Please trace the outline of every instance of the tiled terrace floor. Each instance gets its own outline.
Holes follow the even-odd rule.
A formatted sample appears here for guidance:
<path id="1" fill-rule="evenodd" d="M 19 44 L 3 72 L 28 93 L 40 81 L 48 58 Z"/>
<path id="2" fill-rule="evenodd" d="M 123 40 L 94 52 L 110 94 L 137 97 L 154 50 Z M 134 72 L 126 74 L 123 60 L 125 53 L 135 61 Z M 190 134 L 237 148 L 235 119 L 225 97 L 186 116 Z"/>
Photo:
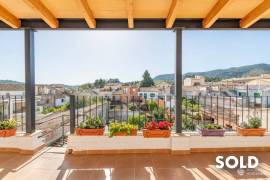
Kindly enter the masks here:
<path id="1" fill-rule="evenodd" d="M 66 179 L 76 179 L 80 180 L 89 179 L 97 180 L 102 179 L 106 180 L 113 179 L 125 180 L 134 179 L 142 180 L 147 179 L 160 179 L 171 180 L 175 179 L 179 180 L 198 179 L 252 179 L 256 178 L 265 179 L 270 179 L 270 153 L 266 152 L 249 153 L 258 157 L 260 161 L 260 166 L 257 171 L 242 172 L 244 175 L 236 171 L 226 170 L 217 170 L 215 167 L 215 157 L 218 155 L 223 155 L 227 156 L 231 153 L 199 153 L 188 155 L 180 155 L 150 154 L 112 155 L 78 156 L 66 155 L 64 154 L 65 148 L 48 148 L 34 156 L 30 156 L 14 154 L 10 154 L 0 153 L 0 179 L 9 179 L 14 180 L 21 179 L 25 180 Z M 236 153 L 238 155 L 248 155 L 248 153 Z"/>

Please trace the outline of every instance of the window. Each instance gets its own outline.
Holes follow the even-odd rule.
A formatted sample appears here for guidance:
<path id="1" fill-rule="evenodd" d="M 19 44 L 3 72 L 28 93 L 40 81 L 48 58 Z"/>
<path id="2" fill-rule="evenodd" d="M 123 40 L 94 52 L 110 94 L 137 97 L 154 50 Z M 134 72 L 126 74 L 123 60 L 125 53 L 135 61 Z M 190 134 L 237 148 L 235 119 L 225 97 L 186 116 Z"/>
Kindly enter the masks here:
<path id="1" fill-rule="evenodd" d="M 147 96 L 147 93 L 144 93 L 144 97 L 146 100 Z"/>
<path id="2" fill-rule="evenodd" d="M 155 97 L 155 93 L 150 93 L 150 97 L 152 98 Z"/>

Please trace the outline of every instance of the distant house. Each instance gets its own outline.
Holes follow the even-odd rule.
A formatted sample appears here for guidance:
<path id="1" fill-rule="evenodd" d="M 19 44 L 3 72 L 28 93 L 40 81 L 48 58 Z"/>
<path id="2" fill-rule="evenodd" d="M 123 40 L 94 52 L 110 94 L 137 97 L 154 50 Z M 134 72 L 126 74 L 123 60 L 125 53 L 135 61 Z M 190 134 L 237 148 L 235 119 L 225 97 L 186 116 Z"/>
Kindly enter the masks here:
<path id="1" fill-rule="evenodd" d="M 15 116 L 15 113 L 20 113 L 24 112 L 25 108 L 25 97 L 24 99 L 25 91 L 24 84 L 0 84 L 0 96 L 2 96 L 0 100 L 0 120 L 4 118 L 11 118 Z"/>
<path id="2" fill-rule="evenodd" d="M 13 95 L 23 96 L 25 93 L 25 85 L 23 84 L 0 84 L 0 96 L 15 96 Z"/>
<path id="3" fill-rule="evenodd" d="M 270 75 L 268 74 L 263 74 L 259 76 L 254 76 L 238 78 L 234 78 L 222 80 L 221 83 L 224 85 L 270 85 Z"/>
<path id="4" fill-rule="evenodd" d="M 156 87 L 141 87 L 140 89 L 139 87 L 138 96 L 142 97 L 146 100 L 157 100 L 159 96 L 160 90 Z"/>
<path id="5" fill-rule="evenodd" d="M 201 86 L 205 85 L 205 78 L 202 76 L 194 76 L 196 77 L 185 78 L 184 81 L 184 86 Z"/>
<path id="6" fill-rule="evenodd" d="M 156 85 L 156 87 L 158 87 L 162 96 L 169 95 L 173 95 L 174 93 L 174 89 L 175 87 L 171 84 L 166 82 L 162 82 Z"/>
<path id="7" fill-rule="evenodd" d="M 113 91 L 120 90 L 122 85 L 121 83 L 107 83 L 104 87 L 103 89 L 107 91 Z"/>
<path id="8" fill-rule="evenodd" d="M 51 85 L 43 84 L 37 84 L 35 87 L 36 95 L 52 94 L 64 94 L 65 92 L 65 88 L 63 84 L 49 84 Z"/>
<path id="9" fill-rule="evenodd" d="M 61 95 L 54 95 L 48 94 L 50 95 L 44 95 L 38 96 L 36 97 L 37 105 L 39 106 L 54 107 L 58 107 L 68 103 L 69 101 L 69 96 L 63 94 Z"/>

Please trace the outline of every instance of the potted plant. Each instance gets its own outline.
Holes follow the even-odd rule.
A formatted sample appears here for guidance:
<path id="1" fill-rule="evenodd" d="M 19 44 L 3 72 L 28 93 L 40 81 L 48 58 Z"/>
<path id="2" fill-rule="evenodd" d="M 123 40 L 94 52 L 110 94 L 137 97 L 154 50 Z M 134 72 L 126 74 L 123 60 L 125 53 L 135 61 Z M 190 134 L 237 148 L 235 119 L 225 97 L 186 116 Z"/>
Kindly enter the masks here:
<path id="1" fill-rule="evenodd" d="M 214 124 L 208 124 L 204 125 L 201 125 L 201 127 L 199 129 L 200 134 L 203 136 L 224 136 L 225 131 L 220 125 Z"/>
<path id="2" fill-rule="evenodd" d="M 115 136 L 135 136 L 137 135 L 137 131 L 138 127 L 139 126 L 131 124 L 123 122 L 121 123 L 116 122 L 112 122 L 111 124 L 110 122 L 109 129 L 109 135 L 110 137 Z"/>
<path id="3" fill-rule="evenodd" d="M 12 119 L 8 119 L 10 120 L 6 120 L 0 121 L 0 137 L 6 137 L 15 136 L 16 134 L 16 120 Z"/>
<path id="4" fill-rule="evenodd" d="M 262 122 L 261 118 L 257 117 L 252 117 L 248 119 L 248 122 L 242 122 L 240 126 L 241 127 L 237 127 L 237 131 L 238 135 L 245 136 L 264 136 L 264 134 L 266 130 L 265 128 L 259 128 L 262 126 Z"/>
<path id="5" fill-rule="evenodd" d="M 79 128 L 76 129 L 76 134 L 80 136 L 102 136 L 104 133 L 104 126 L 102 121 L 100 117 L 99 119 L 98 116 L 96 119 L 89 116 L 90 117 L 87 117 L 86 121 L 80 123 Z"/>
<path id="6" fill-rule="evenodd" d="M 146 124 L 143 130 L 143 136 L 146 138 L 151 138 L 166 137 L 170 137 L 171 133 L 171 129 L 173 124 L 166 120 L 162 121 L 158 121 L 160 122 L 153 121 L 146 123 Z"/>
<path id="7" fill-rule="evenodd" d="M 165 115 L 164 114 L 164 110 L 161 108 L 156 108 L 153 112 L 154 117 L 156 121 L 164 121 Z"/>

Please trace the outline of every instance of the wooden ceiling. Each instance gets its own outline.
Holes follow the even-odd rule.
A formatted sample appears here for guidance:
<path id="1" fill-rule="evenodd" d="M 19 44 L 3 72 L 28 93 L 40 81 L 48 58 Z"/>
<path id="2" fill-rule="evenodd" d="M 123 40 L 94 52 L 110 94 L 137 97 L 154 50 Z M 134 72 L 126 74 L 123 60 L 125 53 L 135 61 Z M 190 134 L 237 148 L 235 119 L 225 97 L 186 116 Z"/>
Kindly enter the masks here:
<path id="1" fill-rule="evenodd" d="M 173 28 L 174 26 L 175 20 L 188 19 L 202 19 L 202 28 L 210 28 L 220 19 L 234 19 L 239 20 L 239 27 L 244 28 L 249 28 L 258 21 L 262 19 L 270 19 L 270 0 L 0 0 L 0 20 L 10 27 L 13 28 L 21 28 L 21 22 L 24 20 L 40 19 L 46 23 L 51 28 L 59 28 L 59 19 L 84 19 L 89 28 L 96 28 L 98 19 L 112 20 L 113 19 L 126 19 L 126 26 L 129 28 L 136 28 L 136 23 L 133 21 L 147 19 L 160 19 L 164 20 L 166 28 Z"/>

